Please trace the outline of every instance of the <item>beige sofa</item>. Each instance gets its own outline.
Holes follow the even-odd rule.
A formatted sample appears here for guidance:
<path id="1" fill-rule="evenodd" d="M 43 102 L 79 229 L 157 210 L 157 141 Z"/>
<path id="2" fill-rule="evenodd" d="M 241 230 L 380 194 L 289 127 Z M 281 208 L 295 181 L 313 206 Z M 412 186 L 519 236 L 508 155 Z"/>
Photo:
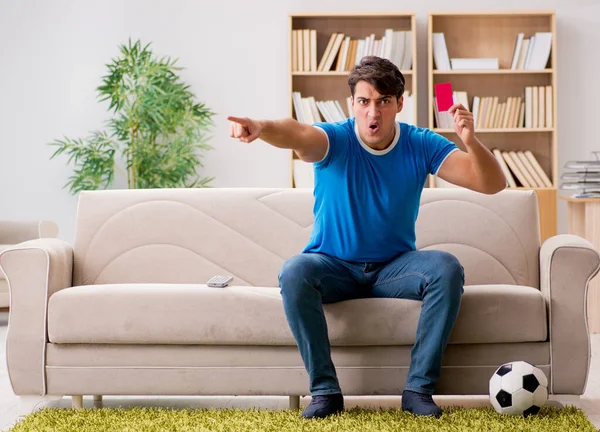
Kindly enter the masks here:
<path id="1" fill-rule="evenodd" d="M 129 190 L 80 193 L 74 245 L 55 239 L 30 240 L 0 255 L 0 263 L 10 282 L 12 300 L 7 341 L 8 371 L 16 395 L 73 395 L 74 406 L 81 406 L 82 395 L 289 395 L 292 408 L 298 406 L 299 396 L 308 394 L 308 378 L 286 320 L 276 278 L 284 259 L 300 252 L 311 233 L 313 198 L 311 189 L 212 189 Z M 446 352 L 437 394 L 486 394 L 491 373 L 502 363 L 522 359 L 541 367 L 550 379 L 550 393 L 557 395 L 581 395 L 585 389 L 591 355 L 585 308 L 588 281 L 599 269 L 600 257 L 588 241 L 573 235 L 558 235 L 540 246 L 536 194 L 528 190 L 507 190 L 492 196 L 454 188 L 424 190 L 417 225 L 418 249 L 441 249 L 454 253 L 465 267 L 466 285 L 459 317 Z M 325 306 L 333 357 L 345 395 L 400 395 L 405 383 L 421 302 L 397 299 L 359 299 Z M 204 282 L 216 274 L 232 274 L 235 278 L 230 288 L 206 288 Z"/>
<path id="2" fill-rule="evenodd" d="M 57 236 L 58 232 L 58 226 L 55 222 L 49 221 L 22 221 L 13 220 L 9 221 L 0 221 L 0 252 L 1 252 L 19 243 L 29 240 L 43 238 L 53 238 Z M 0 310 L 8 308 L 10 303 L 8 284 L 2 271 L 0 269 Z"/>

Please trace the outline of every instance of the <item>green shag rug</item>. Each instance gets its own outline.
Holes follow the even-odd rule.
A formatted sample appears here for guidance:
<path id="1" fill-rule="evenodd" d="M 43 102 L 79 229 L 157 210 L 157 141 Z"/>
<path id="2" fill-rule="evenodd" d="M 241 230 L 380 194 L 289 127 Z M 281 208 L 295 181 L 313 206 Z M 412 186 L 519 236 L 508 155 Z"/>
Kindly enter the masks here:
<path id="1" fill-rule="evenodd" d="M 458 407 L 446 408 L 440 419 L 417 417 L 397 409 L 373 409 L 351 408 L 341 414 L 322 419 L 304 420 L 299 410 L 235 409 L 191 409 L 145 408 L 115 409 L 111 408 L 78 410 L 49 408 L 30 414 L 8 432 L 21 432 L 40 431 L 65 432 L 69 431 L 86 432 L 112 431 L 141 432 L 167 431 L 171 432 L 212 431 L 226 432 L 269 431 L 303 432 L 316 431 L 335 431 L 354 432 L 385 431 L 396 432 L 493 431 L 516 432 L 521 431 L 534 432 L 597 431 L 581 410 L 571 406 L 561 409 L 545 406 L 537 415 L 526 417 L 499 416 L 491 407 L 466 409 Z"/>

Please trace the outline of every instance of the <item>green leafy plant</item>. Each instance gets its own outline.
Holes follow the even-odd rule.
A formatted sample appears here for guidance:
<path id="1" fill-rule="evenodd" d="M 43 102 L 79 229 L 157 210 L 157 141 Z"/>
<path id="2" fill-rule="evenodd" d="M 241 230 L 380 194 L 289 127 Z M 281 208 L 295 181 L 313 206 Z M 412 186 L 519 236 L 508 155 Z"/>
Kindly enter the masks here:
<path id="1" fill-rule="evenodd" d="M 110 101 L 109 111 L 113 111 L 115 116 L 107 122 L 108 131 L 96 131 L 86 138 L 56 140 L 49 145 L 58 147 L 50 159 L 64 153 L 69 156 L 67 164 L 74 163 L 74 172 L 65 186 L 74 194 L 83 190 L 108 188 L 112 184 L 117 166 L 115 156 L 119 151 L 124 161 L 129 188 L 207 187 L 214 178 L 201 178 L 197 172 L 197 167 L 203 167 L 200 152 L 212 149 L 207 143 L 206 133 L 213 125 L 212 118 L 215 114 L 203 104 L 197 102 L 189 86 L 183 83 L 177 73 L 181 68 L 176 66 L 177 61 L 168 57 L 156 58 L 150 49 L 150 44 L 143 46 L 138 39 L 133 45 L 130 39 L 128 44 L 120 47 L 120 56 L 107 65 L 109 72 L 103 79 L 103 84 L 97 88 L 100 101 Z"/>

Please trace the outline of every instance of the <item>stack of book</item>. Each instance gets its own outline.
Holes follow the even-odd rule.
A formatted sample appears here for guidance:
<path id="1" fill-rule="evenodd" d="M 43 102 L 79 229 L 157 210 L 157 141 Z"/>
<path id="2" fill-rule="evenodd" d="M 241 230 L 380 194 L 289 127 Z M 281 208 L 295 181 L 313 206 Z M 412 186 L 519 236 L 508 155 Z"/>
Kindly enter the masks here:
<path id="1" fill-rule="evenodd" d="M 321 59 L 317 63 L 317 34 L 315 29 L 298 29 L 292 31 L 292 72 L 327 72 L 332 71 L 341 72 L 350 71 L 364 56 L 373 55 L 389 59 L 399 68 L 403 70 L 412 70 L 413 50 L 412 31 L 400 31 L 392 29 L 385 29 L 384 34 L 381 39 L 377 39 L 374 33 L 367 36 L 363 39 L 353 39 L 344 33 L 336 32 L 331 34 Z"/>
<path id="2" fill-rule="evenodd" d="M 537 32 L 532 36 L 526 39 L 524 33 L 518 33 L 515 44 L 511 66 L 511 70 L 532 69 L 544 69 L 548 62 L 552 46 L 552 32 Z"/>
<path id="3" fill-rule="evenodd" d="M 519 96 L 509 96 L 503 100 L 496 96 L 473 96 L 471 108 L 468 102 L 469 98 L 467 92 L 461 91 L 454 91 L 453 95 L 455 103 L 460 103 L 473 113 L 476 129 L 548 128 L 553 128 L 553 113 L 552 86 L 528 86 L 524 88 L 524 93 Z M 448 129 L 453 128 L 453 118 L 445 113 L 438 112 L 434 97 L 434 111 L 437 128 Z"/>
<path id="4" fill-rule="evenodd" d="M 338 101 L 329 100 L 325 101 L 316 101 L 313 96 L 303 97 L 300 92 L 293 92 L 292 97 L 296 119 L 301 123 L 311 124 L 324 121 L 323 119 L 328 122 L 334 122 L 341 121 L 348 118 L 347 114 L 343 111 L 342 107 Z"/>
<path id="5" fill-rule="evenodd" d="M 503 171 L 509 187 L 548 188 L 553 187 L 550 180 L 531 151 L 504 151 L 497 149 L 491 149 Z"/>
<path id="6" fill-rule="evenodd" d="M 565 168 L 572 170 L 561 175 L 561 180 L 565 180 L 561 184 L 560 188 L 563 190 L 576 191 L 581 191 L 573 193 L 573 197 L 577 198 L 600 197 L 600 161 L 595 160 L 589 161 L 570 161 L 566 163 Z"/>
<path id="7" fill-rule="evenodd" d="M 552 32 L 537 32 L 532 36 L 526 39 L 524 33 L 518 33 L 516 39 L 513 55 L 510 67 L 511 70 L 540 70 L 545 68 L 549 60 L 552 44 Z M 444 33 L 433 33 L 432 37 L 434 61 L 437 71 L 464 70 L 499 70 L 499 62 L 498 58 L 449 58 L 448 50 L 445 39 Z"/>

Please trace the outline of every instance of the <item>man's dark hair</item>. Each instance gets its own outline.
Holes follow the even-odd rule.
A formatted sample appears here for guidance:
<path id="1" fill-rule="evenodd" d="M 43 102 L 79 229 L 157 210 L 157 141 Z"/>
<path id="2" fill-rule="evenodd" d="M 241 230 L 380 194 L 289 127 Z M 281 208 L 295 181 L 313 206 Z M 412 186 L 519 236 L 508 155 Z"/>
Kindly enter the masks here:
<path id="1" fill-rule="evenodd" d="M 370 83 L 381 95 L 395 95 L 398 101 L 404 92 L 405 79 L 398 67 L 389 60 L 375 56 L 366 56 L 361 59 L 360 63 L 353 68 L 349 74 L 348 83 L 352 97 L 354 97 L 356 84 L 361 80 Z"/>

